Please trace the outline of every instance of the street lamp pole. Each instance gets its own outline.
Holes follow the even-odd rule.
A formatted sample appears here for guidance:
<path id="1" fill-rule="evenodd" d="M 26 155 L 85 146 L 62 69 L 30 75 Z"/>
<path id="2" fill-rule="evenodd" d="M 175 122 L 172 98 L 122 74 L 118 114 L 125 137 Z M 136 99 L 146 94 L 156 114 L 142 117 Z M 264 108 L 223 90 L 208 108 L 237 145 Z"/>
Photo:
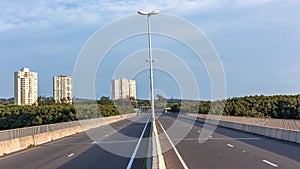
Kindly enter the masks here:
<path id="1" fill-rule="evenodd" d="M 156 11 L 149 12 L 139 11 L 138 14 L 147 16 L 148 32 L 147 31 L 148 36 L 149 54 L 149 60 L 147 60 L 150 64 L 150 83 L 151 99 L 151 108 L 152 116 L 151 120 L 154 124 L 155 120 L 155 114 L 154 101 L 154 97 L 153 74 L 153 65 L 152 52 L 151 40 L 150 27 L 150 16 L 160 13 L 159 12 L 158 10 L 154 10 Z"/>

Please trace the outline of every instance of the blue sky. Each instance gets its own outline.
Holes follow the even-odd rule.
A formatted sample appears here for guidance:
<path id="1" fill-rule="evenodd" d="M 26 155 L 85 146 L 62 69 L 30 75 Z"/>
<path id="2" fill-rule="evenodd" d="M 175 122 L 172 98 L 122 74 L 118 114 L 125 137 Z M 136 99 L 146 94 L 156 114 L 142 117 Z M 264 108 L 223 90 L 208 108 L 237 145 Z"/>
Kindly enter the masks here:
<path id="1" fill-rule="evenodd" d="M 250 95 L 296 94 L 300 92 L 300 17 L 300 1 L 296 0 L 166 0 L 162 1 L 156 0 L 149 1 L 123 0 L 93 0 L 89 1 L 73 0 L 34 1 L 10 0 L 0 0 L 0 97 L 13 97 L 13 72 L 20 70 L 24 65 L 32 70 L 39 73 L 39 95 L 52 96 L 52 77 L 59 74 L 72 75 L 80 50 L 92 34 L 112 21 L 128 15 L 136 14 L 136 11 L 158 9 L 162 13 L 174 15 L 181 17 L 193 24 L 206 35 L 215 47 L 223 64 L 226 77 L 227 89 L 227 97 Z M 162 72 L 157 72 L 156 80 L 158 89 L 165 90 L 167 97 L 178 96 L 175 91 L 178 86 L 174 85 L 174 94 L 168 84 L 158 80 L 166 75 Z M 140 84 L 137 89 L 138 97 L 148 97 L 147 82 L 143 77 L 147 72 L 139 74 L 136 78 Z M 210 95 L 209 84 L 207 75 L 203 75 L 197 79 L 200 86 L 205 86 L 201 95 L 202 99 L 208 99 Z M 110 77 L 104 79 L 107 87 L 96 89 L 98 95 L 110 95 Z M 116 65 L 119 60 L 110 60 L 107 64 Z M 158 42 L 155 46 L 155 36 L 153 39 L 154 47 L 159 48 Z M 206 71 L 200 66 L 199 74 Z M 102 84 L 101 76 L 96 84 Z M 171 83 L 174 79 L 166 77 Z M 190 67 L 195 70 L 199 67 Z M 122 52 L 120 47 L 118 53 Z"/>

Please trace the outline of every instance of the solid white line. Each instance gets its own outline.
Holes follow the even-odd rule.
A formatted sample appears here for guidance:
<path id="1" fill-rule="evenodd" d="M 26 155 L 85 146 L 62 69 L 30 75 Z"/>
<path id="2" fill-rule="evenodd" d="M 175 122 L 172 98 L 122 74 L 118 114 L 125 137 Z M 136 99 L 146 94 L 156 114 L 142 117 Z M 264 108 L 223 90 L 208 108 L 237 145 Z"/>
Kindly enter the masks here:
<path id="1" fill-rule="evenodd" d="M 156 145 L 155 143 L 156 149 L 156 151 L 158 159 L 158 168 L 161 169 L 166 169 L 166 167 L 163 155 L 161 149 L 160 141 L 159 140 L 158 133 L 155 121 L 152 125 L 154 126 L 152 126 L 153 128 L 153 133 L 152 137 L 154 138 Z M 154 152 L 153 154 L 155 154 Z"/>
<path id="2" fill-rule="evenodd" d="M 67 156 L 70 157 L 74 155 L 74 153 L 70 154 Z"/>
<path id="3" fill-rule="evenodd" d="M 264 162 L 274 167 L 278 167 L 279 166 L 275 164 L 266 160 L 261 160 Z"/>
<path id="4" fill-rule="evenodd" d="M 233 148 L 234 146 L 230 144 L 228 144 L 226 145 Z"/>
<path id="5" fill-rule="evenodd" d="M 158 119 L 157 120 L 161 127 L 163 131 L 166 135 L 166 136 L 168 139 L 171 145 L 180 161 L 182 165 L 185 169 L 189 169 L 188 168 L 186 164 L 183 159 L 179 153 L 177 149 L 171 140 L 164 128 Z"/>
<path id="6" fill-rule="evenodd" d="M 149 114 L 149 117 L 146 123 L 141 135 L 140 136 L 139 140 L 136 146 L 129 162 L 126 168 L 127 169 L 131 169 L 132 165 L 134 160 L 139 147 L 145 132 L 151 116 Z"/>
<path id="7" fill-rule="evenodd" d="M 187 138 L 183 139 L 177 138 L 171 139 L 174 141 L 182 140 L 183 141 L 187 141 L 202 140 L 202 139 L 209 140 L 253 140 L 262 139 L 260 138 L 216 138 L 209 137 L 205 138 Z"/>

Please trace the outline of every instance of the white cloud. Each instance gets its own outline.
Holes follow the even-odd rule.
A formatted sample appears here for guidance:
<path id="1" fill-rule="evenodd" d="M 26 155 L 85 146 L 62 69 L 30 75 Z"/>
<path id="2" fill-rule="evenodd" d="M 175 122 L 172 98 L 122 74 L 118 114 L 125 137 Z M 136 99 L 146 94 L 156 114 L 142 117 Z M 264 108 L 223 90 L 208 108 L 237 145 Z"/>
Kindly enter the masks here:
<path id="1" fill-rule="evenodd" d="M 235 0 L 234 3 L 236 6 L 245 7 L 260 5 L 263 5 L 277 1 L 279 0 Z"/>
<path id="2" fill-rule="evenodd" d="M 18 0 L 14 1 L 10 0 L 4 0 L 0 2 L 0 30 L 6 30 L 10 29 L 38 23 L 47 23 L 51 24 L 56 23 L 74 22 L 95 23 L 104 18 L 117 18 L 126 15 L 133 14 L 138 10 L 147 10 L 158 9 L 165 13 L 182 14 L 184 15 L 196 10 L 196 11 L 210 7 L 218 4 L 218 0 L 166 0 L 162 1 L 158 0 L 154 0 L 150 1 L 146 0 L 141 0 L 137 1 L 133 0 L 95 0 L 91 1 L 73 0 L 63 0 L 41 1 L 30 0 L 26 1 Z"/>
<path id="3" fill-rule="evenodd" d="M 162 0 L 106 0 L 91 0 L 87 1 L 79 0 L 61 0 L 43 1 L 29 0 L 25 1 L 21 0 L 2 0 L 0 3 L 0 31 L 8 30 L 14 28 L 23 27 L 29 25 L 41 24 L 46 25 L 65 23 L 99 23 L 101 20 L 109 18 L 109 20 L 134 13 L 139 10 L 149 10 L 158 9 L 165 13 L 173 14 L 181 16 L 189 15 L 196 12 L 213 8 L 217 6 L 231 5 L 240 6 L 250 6 L 263 4 L 275 1 L 277 0 Z"/>

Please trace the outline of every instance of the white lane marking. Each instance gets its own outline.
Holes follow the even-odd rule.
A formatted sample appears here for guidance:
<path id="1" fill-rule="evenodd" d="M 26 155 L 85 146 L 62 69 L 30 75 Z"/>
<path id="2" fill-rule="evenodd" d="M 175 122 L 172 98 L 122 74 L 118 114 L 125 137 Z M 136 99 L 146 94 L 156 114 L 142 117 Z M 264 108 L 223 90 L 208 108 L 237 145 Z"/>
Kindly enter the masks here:
<path id="1" fill-rule="evenodd" d="M 131 140 L 127 140 L 113 141 L 109 141 L 95 142 L 96 143 L 93 142 L 92 144 L 106 144 L 119 143 L 123 143 L 136 142 L 140 140 L 137 139 L 133 139 Z"/>
<path id="2" fill-rule="evenodd" d="M 264 162 L 274 167 L 278 167 L 278 165 L 266 160 L 261 160 Z"/>
<path id="3" fill-rule="evenodd" d="M 118 131 L 124 128 L 129 127 L 127 126 L 131 123 L 128 123 L 124 125 L 117 128 L 115 128 L 117 129 L 111 132 L 113 133 L 109 133 L 104 136 L 107 137 L 111 135 L 116 132 L 120 132 Z M 135 120 L 137 121 L 143 117 L 142 115 L 141 117 L 140 117 L 137 119 Z M 140 127 L 142 127 L 141 125 Z M 133 119 L 133 121 L 134 121 L 134 120 Z"/>
<path id="4" fill-rule="evenodd" d="M 126 168 L 127 169 L 131 169 L 132 165 L 134 160 L 139 147 L 145 132 L 149 122 L 151 116 L 149 114 L 149 117 L 145 125 L 141 135 L 140 136 L 139 140 L 136 146 L 129 162 Z"/>
<path id="5" fill-rule="evenodd" d="M 171 140 L 164 128 L 158 119 L 157 120 L 160 125 L 162 129 L 169 141 L 176 154 L 180 161 L 182 165 L 185 169 L 189 169 L 188 168 L 186 164 L 183 159 L 179 153 L 177 149 Z"/>
<path id="6" fill-rule="evenodd" d="M 144 126 L 138 125 L 134 126 L 127 126 L 122 128 L 139 128 Z"/>
<path id="7" fill-rule="evenodd" d="M 112 141 L 102 141 L 98 142 L 94 141 L 95 142 L 90 142 L 74 143 L 59 144 L 55 144 L 51 146 L 58 146 L 73 145 L 83 145 L 98 144 L 108 144 L 121 143 L 125 143 L 136 142 L 139 140 L 137 139 L 130 139 L 132 140 L 128 140 Z"/>
<path id="8" fill-rule="evenodd" d="M 226 145 L 232 148 L 235 147 L 233 145 L 229 144 Z"/>
<path id="9" fill-rule="evenodd" d="M 158 159 L 158 168 L 161 169 L 166 169 L 166 167 L 164 157 L 161 149 L 161 145 L 159 139 L 158 131 L 157 130 L 156 123 L 153 123 L 152 129 L 153 133 L 152 131 L 152 136 L 155 142 L 157 155 Z"/>
<path id="10" fill-rule="evenodd" d="M 71 157 L 75 154 L 73 153 L 71 154 L 69 154 L 68 157 Z"/>
<path id="11" fill-rule="evenodd" d="M 210 136 L 207 138 L 187 138 L 183 139 L 177 138 L 171 139 L 174 141 L 182 140 L 185 141 L 183 140 L 187 141 L 191 141 L 204 139 L 207 140 L 205 139 L 212 140 L 253 140 L 262 139 L 260 138 L 214 138 Z"/>

